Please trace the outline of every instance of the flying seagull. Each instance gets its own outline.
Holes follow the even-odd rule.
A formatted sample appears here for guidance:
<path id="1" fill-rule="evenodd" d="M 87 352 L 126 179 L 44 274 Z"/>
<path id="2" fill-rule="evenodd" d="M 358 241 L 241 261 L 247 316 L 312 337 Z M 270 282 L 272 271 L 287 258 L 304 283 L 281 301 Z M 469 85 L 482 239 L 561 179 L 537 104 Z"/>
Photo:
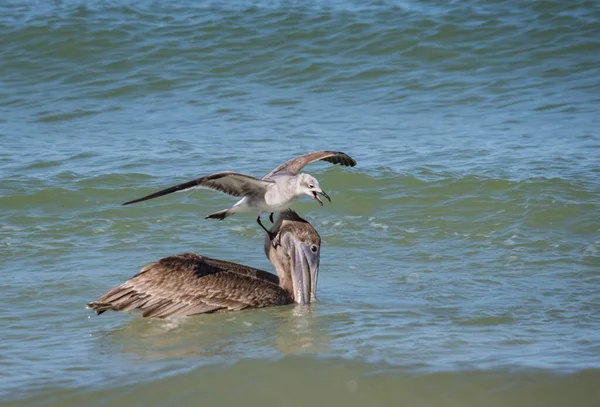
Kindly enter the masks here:
<path id="1" fill-rule="evenodd" d="M 236 197 L 242 197 L 233 207 L 209 215 L 204 218 L 222 220 L 237 212 L 253 212 L 258 213 L 257 222 L 273 239 L 274 235 L 264 227 L 260 219 L 262 213 L 270 213 L 270 220 L 273 221 L 273 213 L 288 209 L 304 194 L 311 196 L 323 205 L 318 195 L 324 196 L 331 202 L 330 198 L 320 187 L 319 183 L 313 176 L 299 172 L 308 164 L 321 160 L 345 166 L 356 166 L 356 161 L 348 155 L 342 152 L 330 151 L 317 151 L 298 156 L 285 162 L 274 169 L 261 179 L 253 176 L 231 171 L 220 172 L 167 188 L 144 197 L 123 203 L 123 206 L 159 197 L 175 192 L 199 188 L 214 189 Z"/>

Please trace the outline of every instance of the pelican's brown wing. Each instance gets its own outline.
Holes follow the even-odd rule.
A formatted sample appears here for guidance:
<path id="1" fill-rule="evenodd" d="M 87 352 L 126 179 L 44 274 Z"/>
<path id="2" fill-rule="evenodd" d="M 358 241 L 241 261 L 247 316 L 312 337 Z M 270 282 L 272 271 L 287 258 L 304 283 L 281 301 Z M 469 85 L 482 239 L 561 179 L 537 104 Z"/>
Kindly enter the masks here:
<path id="1" fill-rule="evenodd" d="M 289 295 L 278 285 L 279 280 L 276 275 L 257 269 L 229 262 L 207 258 L 193 253 L 186 253 L 180 255 L 167 257 L 144 267 L 139 273 L 124 283 L 112 289 L 95 301 L 86 305 L 98 314 L 110 309 L 120 311 L 139 310 L 143 311 L 143 316 L 159 318 L 207 313 L 223 310 L 238 310 L 293 303 Z"/>
<path id="2" fill-rule="evenodd" d="M 123 205 L 126 205 L 143 201 L 166 195 L 175 192 L 183 191 L 198 188 L 205 188 L 214 189 L 237 197 L 249 194 L 255 191 L 264 190 L 272 181 L 264 180 L 248 175 L 229 171 L 225 171 L 206 176 L 159 191 L 141 198 L 123 203 Z"/>
<path id="3" fill-rule="evenodd" d="M 333 164 L 339 164 L 345 166 L 356 166 L 356 161 L 348 155 L 342 152 L 323 150 L 325 151 L 317 151 L 305 154 L 302 155 L 289 160 L 277 167 L 264 177 L 263 179 L 268 178 L 274 175 L 285 173 L 295 175 L 299 173 L 305 166 L 313 162 L 321 160 L 327 161 Z"/>

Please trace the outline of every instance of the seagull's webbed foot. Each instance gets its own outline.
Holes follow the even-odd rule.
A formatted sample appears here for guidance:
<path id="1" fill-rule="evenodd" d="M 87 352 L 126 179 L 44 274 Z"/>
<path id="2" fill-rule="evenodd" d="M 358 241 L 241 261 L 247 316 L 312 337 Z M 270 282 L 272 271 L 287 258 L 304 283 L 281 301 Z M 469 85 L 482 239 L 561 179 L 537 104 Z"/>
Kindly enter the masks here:
<path id="1" fill-rule="evenodd" d="M 257 222 L 269 236 L 272 241 L 274 240 L 277 234 L 277 233 L 272 232 L 265 228 L 260 219 L 260 214 L 257 218 Z"/>
<path id="2" fill-rule="evenodd" d="M 269 216 L 269 221 L 270 219 L 271 223 L 274 223 L 273 217 L 274 213 L 272 211 Z"/>

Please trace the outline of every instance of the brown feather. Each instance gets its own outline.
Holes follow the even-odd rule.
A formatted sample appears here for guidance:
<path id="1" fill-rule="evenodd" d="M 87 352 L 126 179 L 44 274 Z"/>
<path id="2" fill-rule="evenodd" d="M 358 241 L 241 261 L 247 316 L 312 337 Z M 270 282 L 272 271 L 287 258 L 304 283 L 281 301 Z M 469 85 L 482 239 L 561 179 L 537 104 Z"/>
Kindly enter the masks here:
<path id="1" fill-rule="evenodd" d="M 278 277 L 265 271 L 229 262 L 208 258 L 192 253 L 185 253 L 180 255 L 167 257 L 146 266 L 129 280 L 109 291 L 88 306 L 100 314 L 109 309 L 124 311 L 136 309 L 143 311 L 143 316 L 161 318 L 170 316 L 189 315 L 225 310 L 240 310 L 250 307 L 261 307 L 287 304 L 293 302 L 289 294 L 280 287 Z"/>

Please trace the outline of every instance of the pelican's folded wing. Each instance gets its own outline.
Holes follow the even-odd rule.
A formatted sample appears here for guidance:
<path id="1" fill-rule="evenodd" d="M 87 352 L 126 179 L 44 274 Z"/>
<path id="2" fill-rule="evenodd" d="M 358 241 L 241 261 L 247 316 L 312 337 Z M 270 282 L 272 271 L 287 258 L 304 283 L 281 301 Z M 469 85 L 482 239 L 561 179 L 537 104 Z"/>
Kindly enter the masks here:
<path id="1" fill-rule="evenodd" d="M 98 314 L 108 310 L 124 311 L 141 310 L 144 317 L 162 318 L 172 316 L 182 316 L 213 312 L 223 310 L 237 310 L 287 304 L 292 302 L 290 295 L 278 285 L 279 280 L 276 275 L 257 269 L 229 262 L 207 258 L 193 253 L 187 253 L 165 258 L 145 266 L 140 272 L 124 283 L 112 289 L 95 301 L 86 305 Z"/>

